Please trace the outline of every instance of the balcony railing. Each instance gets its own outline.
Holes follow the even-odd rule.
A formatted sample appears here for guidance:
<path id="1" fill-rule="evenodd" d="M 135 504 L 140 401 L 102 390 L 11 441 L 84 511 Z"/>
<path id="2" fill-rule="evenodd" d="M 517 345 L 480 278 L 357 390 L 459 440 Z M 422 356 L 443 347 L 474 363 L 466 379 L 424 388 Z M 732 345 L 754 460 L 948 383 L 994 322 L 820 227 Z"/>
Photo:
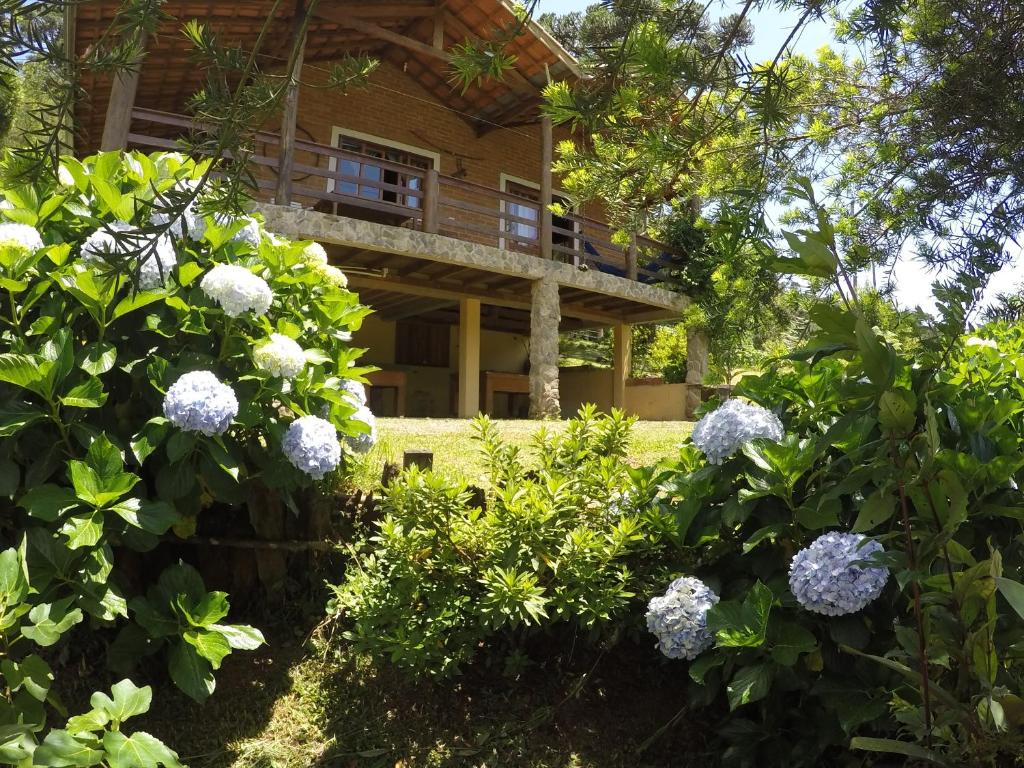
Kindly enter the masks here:
<path id="1" fill-rule="evenodd" d="M 673 257 L 669 248 L 648 237 L 635 237 L 627 248 L 613 241 L 613 231 L 606 224 L 571 212 L 552 216 L 550 248 L 541 247 L 540 204 L 510 193 L 441 174 L 435 171 L 297 138 L 291 176 L 291 204 L 335 214 L 371 220 L 539 256 L 547 256 L 576 266 L 645 282 L 657 282 L 662 265 Z M 186 116 L 135 108 L 128 141 L 131 148 L 177 150 L 177 137 L 194 129 L 194 122 Z M 256 154 L 250 159 L 261 197 L 273 203 L 278 183 L 279 135 L 262 132 L 256 135 Z"/>

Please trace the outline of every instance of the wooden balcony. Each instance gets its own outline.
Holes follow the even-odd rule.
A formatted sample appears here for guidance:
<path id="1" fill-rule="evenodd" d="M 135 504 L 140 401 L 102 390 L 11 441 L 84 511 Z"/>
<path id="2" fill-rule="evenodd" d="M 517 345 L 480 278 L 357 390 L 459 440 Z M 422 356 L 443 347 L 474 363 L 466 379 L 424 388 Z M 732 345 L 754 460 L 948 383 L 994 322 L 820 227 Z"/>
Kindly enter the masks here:
<path id="1" fill-rule="evenodd" d="M 551 242 L 543 242 L 546 224 L 541 203 L 483 185 L 440 174 L 437 170 L 413 166 L 296 138 L 291 175 L 290 204 L 323 212 L 433 233 L 567 263 L 584 270 L 592 270 L 645 283 L 658 283 L 661 268 L 675 257 L 668 247 L 644 236 L 634 237 L 628 248 L 614 242 L 610 226 L 572 212 L 551 216 Z M 135 108 L 128 138 L 129 147 L 147 150 L 178 150 L 177 138 L 195 129 L 191 117 Z M 261 131 L 251 160 L 260 198 L 273 203 L 278 186 L 280 136 Z"/>

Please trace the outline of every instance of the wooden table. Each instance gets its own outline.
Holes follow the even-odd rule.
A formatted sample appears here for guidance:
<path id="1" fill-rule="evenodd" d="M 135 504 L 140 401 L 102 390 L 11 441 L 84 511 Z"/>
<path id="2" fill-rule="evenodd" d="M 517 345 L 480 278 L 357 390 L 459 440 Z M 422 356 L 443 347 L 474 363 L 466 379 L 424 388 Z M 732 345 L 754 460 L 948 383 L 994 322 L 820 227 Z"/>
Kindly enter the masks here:
<path id="1" fill-rule="evenodd" d="M 396 401 L 396 416 L 404 417 L 406 413 L 406 402 L 407 374 L 402 371 L 390 371 L 382 370 L 370 373 L 366 376 L 372 388 L 389 389 L 394 389 Z"/>

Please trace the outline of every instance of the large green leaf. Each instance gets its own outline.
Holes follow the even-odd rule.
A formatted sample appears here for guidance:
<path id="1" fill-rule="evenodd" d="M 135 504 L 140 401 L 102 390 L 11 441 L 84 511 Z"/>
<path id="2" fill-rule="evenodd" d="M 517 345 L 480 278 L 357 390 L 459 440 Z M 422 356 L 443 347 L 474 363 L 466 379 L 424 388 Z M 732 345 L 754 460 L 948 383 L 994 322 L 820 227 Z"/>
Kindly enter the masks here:
<path id="1" fill-rule="evenodd" d="M 857 518 L 852 528 L 853 532 L 867 532 L 884 523 L 890 519 L 896 510 L 897 500 L 889 488 L 881 488 L 867 497 L 861 505 Z"/>
<path id="2" fill-rule="evenodd" d="M 28 426 L 46 418 L 45 412 L 38 407 L 17 401 L 10 401 L 0 405 L 0 438 L 13 437 Z"/>
<path id="3" fill-rule="evenodd" d="M 212 624 L 207 628 L 217 631 L 225 637 L 233 649 L 240 650 L 255 650 L 266 643 L 263 634 L 256 628 L 245 625 L 230 625 Z"/>
<path id="4" fill-rule="evenodd" d="M 113 368 L 117 359 L 117 349 L 113 343 L 105 341 L 100 341 L 87 345 L 80 354 L 79 366 L 88 373 L 94 376 L 98 376 L 107 372 Z"/>
<path id="5" fill-rule="evenodd" d="M 41 658 L 34 653 L 17 662 L 6 658 L 0 664 L 0 668 L 8 686 L 13 691 L 17 691 L 23 688 L 36 700 L 42 702 L 46 700 L 54 679 L 53 673 L 49 665 Z"/>
<path id="6" fill-rule="evenodd" d="M 773 595 L 767 586 L 758 581 L 748 594 L 742 603 L 735 601 L 723 601 L 712 607 L 707 613 L 707 627 L 715 634 L 717 645 L 721 647 L 761 647 L 765 642 Z"/>
<path id="7" fill-rule="evenodd" d="M 28 619 L 33 623 L 22 627 L 22 634 L 29 639 L 44 647 L 52 646 L 59 640 L 61 635 L 83 619 L 83 615 L 80 609 L 70 609 L 71 598 L 67 598 L 50 604 L 41 604 L 34 607 L 29 613 Z"/>
<path id="8" fill-rule="evenodd" d="M 731 711 L 739 707 L 763 699 L 769 692 L 774 675 L 774 668 L 769 663 L 761 663 L 739 669 L 729 683 L 726 690 L 727 696 Z"/>
<path id="9" fill-rule="evenodd" d="M 817 646 L 816 636 L 809 630 L 794 622 L 775 622 L 772 627 L 770 647 L 773 660 L 784 666 L 791 666 L 795 665 L 800 655 L 813 651 Z"/>
<path id="10" fill-rule="evenodd" d="M 109 768 L 156 768 L 160 766 L 167 768 L 183 768 L 176 753 L 155 737 L 145 732 L 135 732 L 130 737 L 119 731 L 112 731 L 104 734 L 103 743 Z"/>
<path id="11" fill-rule="evenodd" d="M 28 583 L 25 577 L 24 566 L 21 552 L 12 548 L 0 552 L 0 605 L 11 606 L 23 599 L 28 592 Z"/>
<path id="12" fill-rule="evenodd" d="M 208 661 L 214 670 L 219 669 L 224 658 L 231 653 L 231 647 L 225 637 L 216 631 L 190 630 L 183 634 L 184 640 L 196 649 L 199 655 Z"/>
<path id="13" fill-rule="evenodd" d="M 1002 577 L 996 577 L 995 581 L 999 591 L 1018 615 L 1024 620 L 1024 585 L 1013 580 Z"/>
<path id="14" fill-rule="evenodd" d="M 91 377 L 85 381 L 75 386 L 60 398 L 62 404 L 68 407 L 72 407 L 89 409 L 102 407 L 107 401 L 108 393 L 104 391 L 102 382 L 97 377 Z"/>
<path id="15" fill-rule="evenodd" d="M 60 528 L 60 532 L 68 539 L 67 545 L 71 550 L 95 546 L 103 536 L 103 514 L 98 511 L 89 511 L 83 513 L 70 516 Z"/>
<path id="16" fill-rule="evenodd" d="M 923 760 L 942 766 L 952 766 L 941 755 L 933 751 L 912 743 L 899 741 L 893 739 L 881 738 L 855 737 L 850 742 L 850 749 L 902 755 L 916 759 Z"/>
<path id="17" fill-rule="evenodd" d="M 45 371 L 49 369 L 50 364 L 42 358 L 36 355 L 27 355 L 12 353 L 0 354 L 0 381 L 12 384 L 28 390 L 48 399 L 51 393 Z"/>
<path id="18" fill-rule="evenodd" d="M 64 514 L 78 506 L 79 502 L 75 494 L 71 489 L 51 484 L 45 484 L 34 487 L 19 499 L 18 505 L 26 510 L 30 516 L 48 522 L 54 522 Z"/>
<path id="19" fill-rule="evenodd" d="M 170 675 L 175 684 L 187 695 L 199 703 L 204 702 L 213 692 L 215 688 L 215 680 L 210 662 L 201 656 L 194 646 L 184 641 L 178 641 L 173 644 L 169 653 L 168 664 Z"/>
<path id="20" fill-rule="evenodd" d="M 75 736 L 64 730 L 55 729 L 49 732 L 43 742 L 35 751 L 32 757 L 32 766 L 45 766 L 49 768 L 87 768 L 101 763 L 104 755 L 100 742 L 91 736 L 85 735 Z"/>
<path id="21" fill-rule="evenodd" d="M 133 498 L 128 498 L 109 508 L 109 511 L 114 512 L 131 525 L 155 535 L 163 535 L 182 518 L 174 506 L 166 502 L 158 501 L 146 501 Z"/>
<path id="22" fill-rule="evenodd" d="M 95 692 L 90 699 L 90 703 L 93 708 L 105 712 L 108 717 L 116 726 L 131 717 L 148 712 L 152 701 L 152 689 L 148 686 L 138 688 L 129 678 L 112 685 L 110 697 L 102 692 Z"/>

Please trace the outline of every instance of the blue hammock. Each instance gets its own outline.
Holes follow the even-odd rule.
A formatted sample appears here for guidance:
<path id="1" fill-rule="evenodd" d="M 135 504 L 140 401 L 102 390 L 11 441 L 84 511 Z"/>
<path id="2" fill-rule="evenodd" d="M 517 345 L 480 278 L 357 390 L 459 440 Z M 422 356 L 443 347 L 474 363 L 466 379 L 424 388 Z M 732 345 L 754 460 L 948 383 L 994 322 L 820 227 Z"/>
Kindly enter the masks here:
<path id="1" fill-rule="evenodd" d="M 657 280 L 654 276 L 645 273 L 641 270 L 648 270 L 656 273 L 671 263 L 672 255 L 663 251 L 659 256 L 644 264 L 638 264 L 638 282 L 651 283 Z M 626 271 L 613 266 L 602 261 L 595 261 L 594 265 L 600 272 L 619 277 L 626 277 Z M 584 241 L 584 252 L 601 260 L 601 253 L 588 241 Z"/>

